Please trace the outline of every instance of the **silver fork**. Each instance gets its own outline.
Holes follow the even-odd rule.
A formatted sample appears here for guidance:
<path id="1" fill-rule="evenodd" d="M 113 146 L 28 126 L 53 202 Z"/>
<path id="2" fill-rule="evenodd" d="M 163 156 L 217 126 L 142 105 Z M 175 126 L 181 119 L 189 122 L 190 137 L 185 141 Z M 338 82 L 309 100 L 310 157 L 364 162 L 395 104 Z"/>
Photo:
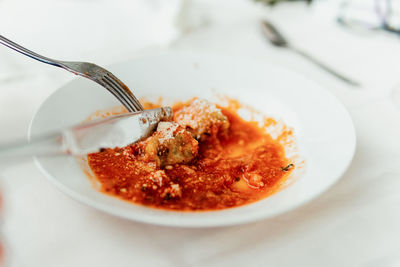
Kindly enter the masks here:
<path id="1" fill-rule="evenodd" d="M 75 74 L 89 79 L 99 84 L 105 88 L 110 92 L 127 108 L 129 112 L 135 112 L 144 110 L 143 107 L 127 86 L 110 72 L 103 68 L 94 64 L 85 62 L 73 62 L 56 60 L 42 56 L 19 45 L 1 35 L 0 36 L 0 43 L 14 50 L 39 61 L 62 68 Z"/>

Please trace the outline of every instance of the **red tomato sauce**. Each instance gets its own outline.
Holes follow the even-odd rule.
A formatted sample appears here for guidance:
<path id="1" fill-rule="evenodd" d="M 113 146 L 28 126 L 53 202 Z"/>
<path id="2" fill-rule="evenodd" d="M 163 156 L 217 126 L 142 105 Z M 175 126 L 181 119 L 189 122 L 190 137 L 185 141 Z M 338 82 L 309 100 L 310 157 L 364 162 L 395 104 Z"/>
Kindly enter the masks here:
<path id="1" fill-rule="evenodd" d="M 286 180 L 293 168 L 293 164 L 285 156 L 284 147 L 276 140 L 272 139 L 258 123 L 244 120 L 236 113 L 236 108 L 219 107 L 230 122 L 229 134 L 225 136 L 218 136 L 199 142 L 198 156 L 188 164 L 181 164 L 169 165 L 162 168 L 158 167 L 152 162 L 141 161 L 139 156 L 141 152 L 135 144 L 124 148 L 106 149 L 101 152 L 87 155 L 89 165 L 96 178 L 100 183 L 103 192 L 134 203 L 156 208 L 180 211 L 199 211 L 216 210 L 240 206 L 262 199 L 278 191 Z M 172 184 L 177 188 L 179 187 L 179 192 L 168 191 Z M 183 104 L 177 104 L 173 107 L 176 112 Z M 157 178 L 163 173 L 163 183 Z M 154 108 L 155 104 L 146 106 Z"/>

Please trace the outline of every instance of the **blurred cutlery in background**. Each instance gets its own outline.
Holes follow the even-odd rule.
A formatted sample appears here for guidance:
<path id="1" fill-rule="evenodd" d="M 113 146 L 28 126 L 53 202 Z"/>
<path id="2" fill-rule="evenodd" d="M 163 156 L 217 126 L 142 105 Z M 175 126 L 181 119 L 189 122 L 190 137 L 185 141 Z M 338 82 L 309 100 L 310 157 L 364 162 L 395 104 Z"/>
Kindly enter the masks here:
<path id="1" fill-rule="evenodd" d="M 330 74 L 352 86 L 358 87 L 361 85 L 357 82 L 339 73 L 310 55 L 292 46 L 283 36 L 272 23 L 266 20 L 262 20 L 262 25 L 264 32 L 269 41 L 275 46 L 289 49 L 294 52 L 302 56 L 315 64 Z"/>

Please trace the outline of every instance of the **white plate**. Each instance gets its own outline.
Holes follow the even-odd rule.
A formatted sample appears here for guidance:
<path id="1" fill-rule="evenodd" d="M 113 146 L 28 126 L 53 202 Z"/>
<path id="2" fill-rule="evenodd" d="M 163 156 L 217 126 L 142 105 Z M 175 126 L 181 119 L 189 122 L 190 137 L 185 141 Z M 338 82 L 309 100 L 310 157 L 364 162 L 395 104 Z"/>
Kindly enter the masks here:
<path id="1" fill-rule="evenodd" d="M 282 120 L 289 126 L 294 128 L 300 155 L 306 160 L 306 172 L 289 187 L 270 197 L 250 205 L 215 212 L 177 212 L 158 210 L 128 203 L 101 193 L 95 190 L 74 159 L 69 157 L 49 158 L 36 158 L 36 163 L 46 176 L 62 191 L 85 204 L 114 215 L 137 221 L 161 225 L 195 227 L 206 227 L 238 224 L 272 217 L 300 206 L 319 195 L 335 183 L 347 169 L 353 157 L 356 141 L 354 128 L 348 113 L 339 101 L 322 87 L 306 78 L 285 69 L 261 61 L 204 54 L 172 53 L 165 55 L 145 58 L 118 64 L 108 67 L 111 71 L 133 89 L 134 93 L 139 97 L 147 96 L 151 99 L 161 96 L 169 100 L 186 100 L 194 96 L 214 99 L 215 92 L 228 95 L 250 105 L 266 114 Z M 30 129 L 30 136 L 51 130 L 62 128 L 82 121 L 95 111 L 119 105 L 112 95 L 91 81 L 82 78 L 74 80 L 53 93 L 41 106 L 34 117 Z"/>

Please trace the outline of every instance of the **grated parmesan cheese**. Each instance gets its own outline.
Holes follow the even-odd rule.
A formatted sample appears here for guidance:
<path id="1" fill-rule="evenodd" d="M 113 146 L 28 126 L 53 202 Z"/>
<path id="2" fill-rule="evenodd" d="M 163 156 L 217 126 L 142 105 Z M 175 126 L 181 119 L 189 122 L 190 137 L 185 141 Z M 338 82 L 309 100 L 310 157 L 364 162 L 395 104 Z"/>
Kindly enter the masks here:
<path id="1" fill-rule="evenodd" d="M 177 133 L 176 130 L 177 130 L 179 126 L 180 125 L 174 122 L 160 122 L 158 125 L 156 132 L 156 133 L 159 138 L 160 139 L 158 139 L 161 144 L 170 139 L 174 138 Z"/>
<path id="2" fill-rule="evenodd" d="M 189 105 L 182 108 L 174 114 L 174 120 L 178 123 L 183 127 L 188 129 L 192 134 L 195 138 L 200 139 L 204 133 L 210 133 L 211 129 L 214 126 L 221 127 L 226 130 L 229 126 L 229 123 L 226 117 L 218 107 L 215 104 L 211 103 L 206 100 L 202 99 L 194 99 Z"/>

